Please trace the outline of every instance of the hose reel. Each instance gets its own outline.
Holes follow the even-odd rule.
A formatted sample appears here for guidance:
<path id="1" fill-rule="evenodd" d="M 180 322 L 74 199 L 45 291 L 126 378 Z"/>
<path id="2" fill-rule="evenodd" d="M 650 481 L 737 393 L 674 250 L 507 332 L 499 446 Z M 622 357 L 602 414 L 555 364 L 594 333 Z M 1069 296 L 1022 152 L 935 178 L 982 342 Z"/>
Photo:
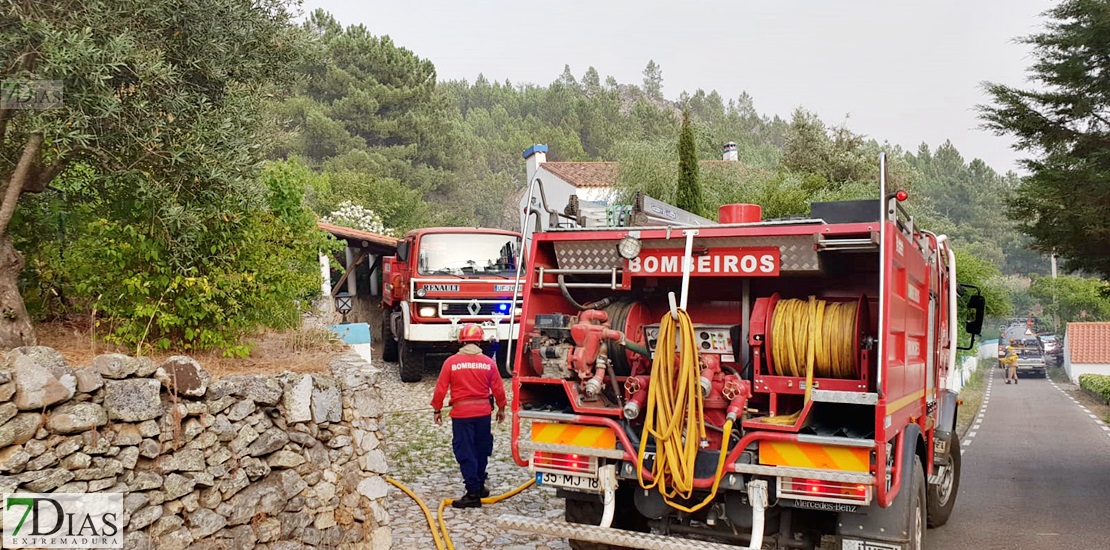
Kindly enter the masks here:
<path id="1" fill-rule="evenodd" d="M 794 299 L 781 299 L 777 293 L 770 298 L 765 349 L 768 373 L 777 376 L 806 377 L 809 363 L 813 364 L 811 376 L 819 378 L 856 379 L 861 378 L 860 352 L 869 323 L 867 299 L 863 295 L 854 300 L 824 300 L 811 296 L 808 300 Z"/>

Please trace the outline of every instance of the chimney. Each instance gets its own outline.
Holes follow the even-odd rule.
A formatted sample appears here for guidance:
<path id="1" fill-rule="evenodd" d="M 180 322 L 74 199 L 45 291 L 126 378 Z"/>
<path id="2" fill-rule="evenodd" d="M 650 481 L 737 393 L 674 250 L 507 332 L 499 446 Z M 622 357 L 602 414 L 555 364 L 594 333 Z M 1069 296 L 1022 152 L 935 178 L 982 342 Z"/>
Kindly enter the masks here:
<path id="1" fill-rule="evenodd" d="M 722 161 L 738 161 L 738 151 L 736 143 L 730 141 L 723 146 L 722 153 Z"/>
<path id="2" fill-rule="evenodd" d="M 548 150 L 548 146 L 541 144 L 535 144 L 524 151 L 523 156 L 527 161 L 527 179 L 525 183 L 526 188 L 530 185 L 538 169 L 540 164 L 546 162 L 546 153 Z"/>

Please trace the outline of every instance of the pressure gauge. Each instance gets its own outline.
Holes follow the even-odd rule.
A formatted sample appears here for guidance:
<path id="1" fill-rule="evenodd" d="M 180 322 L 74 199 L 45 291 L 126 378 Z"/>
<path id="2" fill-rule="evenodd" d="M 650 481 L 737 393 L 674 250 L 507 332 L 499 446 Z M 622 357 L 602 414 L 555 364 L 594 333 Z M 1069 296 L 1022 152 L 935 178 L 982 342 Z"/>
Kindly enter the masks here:
<path id="1" fill-rule="evenodd" d="M 618 253 L 622 258 L 630 260 L 636 258 L 639 254 L 642 248 L 642 244 L 640 240 L 633 236 L 629 235 L 622 238 L 617 245 Z"/>

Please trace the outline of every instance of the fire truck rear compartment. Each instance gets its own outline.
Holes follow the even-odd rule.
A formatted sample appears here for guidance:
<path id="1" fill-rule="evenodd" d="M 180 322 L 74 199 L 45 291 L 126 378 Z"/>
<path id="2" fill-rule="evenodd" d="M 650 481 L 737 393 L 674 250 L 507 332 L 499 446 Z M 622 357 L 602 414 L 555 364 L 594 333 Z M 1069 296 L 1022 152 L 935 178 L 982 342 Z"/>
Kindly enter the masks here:
<path id="1" fill-rule="evenodd" d="M 772 247 L 778 238 L 781 262 L 778 276 L 704 276 L 692 273 L 687 309 L 693 322 L 702 362 L 716 363 L 722 375 L 733 374 L 752 385 L 753 394 L 727 448 L 732 452 L 743 434 L 768 429 L 815 437 L 869 440 L 875 436 L 875 403 L 867 397 L 854 398 L 845 394 L 875 395 L 876 363 L 872 347 L 878 328 L 879 253 L 872 232 L 834 234 L 762 236 L 751 243 Z M 538 242 L 528 311 L 539 314 L 523 319 L 522 333 L 528 334 L 518 366 L 520 378 L 519 397 L 523 411 L 543 411 L 604 416 L 619 424 L 636 455 L 643 415 L 626 418 L 627 405 L 636 398 L 636 381 L 650 374 L 660 319 L 669 312 L 668 292 L 680 292 L 680 276 L 628 276 L 628 263 L 615 256 L 617 240 L 580 242 Z M 656 491 L 636 488 L 632 505 L 660 531 L 679 533 L 714 532 L 714 536 L 741 543 L 751 526 L 752 510 L 744 491 L 747 480 L 766 479 L 770 495 L 765 531 L 779 534 L 783 547 L 817 548 L 821 534 L 835 531 L 836 510 L 845 502 L 870 503 L 873 493 L 859 484 L 797 477 L 784 478 L 735 473 L 723 481 L 715 503 L 690 515 L 669 510 Z M 785 417 L 803 410 L 806 404 L 805 376 L 785 376 L 768 348 L 774 311 L 780 303 L 808 304 L 811 296 L 828 306 L 844 303 L 859 310 L 849 317 L 854 367 L 833 377 L 814 376 L 813 390 L 825 390 L 824 402 L 812 397 L 806 415 L 795 425 L 763 424 L 765 417 Z M 584 394 L 581 375 L 568 366 L 579 344 L 570 332 L 583 312 L 578 306 L 604 311 L 604 326 L 621 333 L 630 345 L 604 338 L 601 345 L 611 364 L 596 395 Z M 707 447 L 697 454 L 697 478 L 713 478 L 728 404 L 719 380 L 710 380 L 705 391 L 705 421 L 710 433 Z M 681 256 L 682 241 L 677 231 L 669 241 L 658 230 L 642 235 L 644 249 L 669 249 Z M 694 239 L 694 254 L 710 255 L 715 244 L 732 245 L 744 239 Z M 638 484 L 634 463 L 617 461 L 621 484 Z M 762 467 L 757 443 L 739 453 L 739 461 Z M 799 502 L 832 502 L 823 509 L 793 508 Z M 866 491 L 868 499 L 840 499 L 840 492 L 853 493 Z M 593 500 L 599 496 L 561 490 L 563 495 Z M 814 528 L 810 534 L 792 532 L 792 524 Z M 651 470 L 651 457 L 644 460 L 643 469 Z M 698 491 L 689 501 L 697 501 L 706 493 Z M 779 498 L 783 487 L 792 496 Z"/>
<path id="2" fill-rule="evenodd" d="M 810 295 L 829 304 L 857 301 L 863 304 L 860 327 L 853 327 L 862 340 L 873 338 L 877 330 L 879 256 L 875 248 L 842 250 L 833 247 L 817 251 L 820 242 L 871 242 L 871 235 L 867 233 L 842 235 L 835 239 L 811 235 L 804 238 L 812 255 L 796 254 L 792 270 L 783 269 L 778 277 L 690 277 L 699 283 L 690 285 L 688 309 L 699 336 L 700 351 L 717 357 L 723 369 L 733 370 L 755 384 L 756 378 L 791 385 L 775 389 L 777 413 L 800 407 L 805 388 L 794 380 L 780 380 L 765 354 L 755 355 L 746 339 L 751 335 L 752 312 L 758 301 L 808 300 Z M 568 251 L 556 252 L 562 242 L 538 242 L 534 283 L 530 291 L 528 310 L 550 318 L 558 314 L 565 320 L 559 328 L 545 328 L 538 318 L 525 318 L 522 332 L 533 335 L 524 347 L 524 360 L 518 364 L 522 375 L 531 379 L 575 379 L 572 373 L 551 366 L 564 363 L 557 346 L 575 347 L 568 330 L 580 311 L 563 296 L 568 293 L 579 305 L 599 304 L 607 316 L 605 325 L 622 333 L 631 344 L 654 351 L 653 331 L 669 308 L 667 293 L 679 291 L 679 276 L 627 277 L 611 258 L 601 258 L 603 250 L 615 250 L 617 241 L 589 241 L 592 249 L 577 251 L 592 260 L 575 259 Z M 650 371 L 650 359 L 610 339 L 602 342 L 617 378 Z M 873 390 L 875 360 L 871 357 L 846 388 L 842 381 L 818 379 L 815 386 L 865 392 Z M 644 237 L 644 248 L 668 245 L 681 255 L 681 239 L 652 239 Z M 522 389 L 522 405 L 550 406 L 549 393 L 530 404 L 526 387 Z M 590 408 L 615 408 L 620 403 L 609 390 L 604 403 L 593 403 Z M 754 404 L 770 399 L 768 387 L 757 384 Z M 707 254 L 712 248 L 695 238 L 694 249 Z M 574 406 L 582 403 L 573 394 L 566 397 Z M 760 244 L 773 243 L 773 237 L 762 237 Z M 784 267 L 791 257 L 783 254 Z M 783 237 L 797 242 L 797 236 Z"/>

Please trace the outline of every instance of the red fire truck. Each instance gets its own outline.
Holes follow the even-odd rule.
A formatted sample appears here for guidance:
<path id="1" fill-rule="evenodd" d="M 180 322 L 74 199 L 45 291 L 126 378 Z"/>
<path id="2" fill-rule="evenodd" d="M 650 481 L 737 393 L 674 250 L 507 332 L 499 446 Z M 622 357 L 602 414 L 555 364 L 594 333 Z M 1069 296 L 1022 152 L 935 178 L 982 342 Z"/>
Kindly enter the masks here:
<path id="1" fill-rule="evenodd" d="M 565 523 L 543 517 L 500 516 L 503 528 L 568 538 L 575 549 L 638 548 L 686 548 L 921 549 L 927 526 L 943 526 L 954 506 L 960 475 L 960 442 L 956 432 L 957 394 L 946 388 L 946 371 L 955 364 L 959 300 L 973 313 L 964 326 L 972 335 L 981 332 L 984 299 L 957 286 L 954 256 L 945 237 L 916 227 L 901 205 L 905 192 L 889 193 L 880 184 L 879 200 L 814 203 L 809 219 L 763 220 L 756 205 L 725 205 L 718 223 L 639 197 L 625 227 L 551 226 L 533 234 L 523 277 L 524 307 L 514 353 L 512 449 L 515 461 L 565 500 Z"/>
<path id="2" fill-rule="evenodd" d="M 520 314 L 520 301 L 513 299 L 521 237 L 519 233 L 497 229 L 440 227 L 409 231 L 398 244 L 397 255 L 383 260 L 383 358 L 388 361 L 398 361 L 401 379 L 406 382 L 416 382 L 422 378 L 427 360 L 435 358 L 442 359 L 458 350 L 457 334 L 463 323 L 481 324 L 496 347 L 515 335 L 509 321 Z M 494 350 L 502 375 L 509 376 L 504 349 Z"/>

